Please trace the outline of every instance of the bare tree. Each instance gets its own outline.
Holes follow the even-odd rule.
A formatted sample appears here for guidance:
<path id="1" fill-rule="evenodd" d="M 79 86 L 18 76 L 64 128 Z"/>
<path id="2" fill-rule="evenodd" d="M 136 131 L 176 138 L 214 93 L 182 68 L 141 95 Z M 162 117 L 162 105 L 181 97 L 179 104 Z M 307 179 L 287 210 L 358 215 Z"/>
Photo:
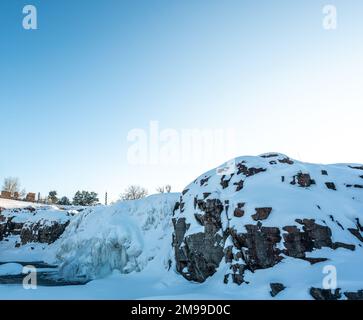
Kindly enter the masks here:
<path id="1" fill-rule="evenodd" d="M 14 195 L 14 193 L 20 193 L 20 183 L 18 178 L 14 177 L 8 177 L 4 179 L 3 188 L 2 186 L 2 191 L 5 191 L 11 193 L 11 195 Z"/>
<path id="2" fill-rule="evenodd" d="M 156 191 L 160 193 L 170 193 L 171 191 L 171 185 L 167 185 L 163 186 L 160 186 L 156 188 Z"/>
<path id="3" fill-rule="evenodd" d="M 125 191 L 125 192 L 121 194 L 121 199 L 124 200 L 134 200 L 143 198 L 147 196 L 148 194 L 148 193 L 147 189 L 137 185 L 130 185 Z"/>
<path id="4" fill-rule="evenodd" d="M 165 187 L 164 186 L 160 186 L 156 188 L 156 191 L 159 193 L 164 193 L 165 191 Z"/>

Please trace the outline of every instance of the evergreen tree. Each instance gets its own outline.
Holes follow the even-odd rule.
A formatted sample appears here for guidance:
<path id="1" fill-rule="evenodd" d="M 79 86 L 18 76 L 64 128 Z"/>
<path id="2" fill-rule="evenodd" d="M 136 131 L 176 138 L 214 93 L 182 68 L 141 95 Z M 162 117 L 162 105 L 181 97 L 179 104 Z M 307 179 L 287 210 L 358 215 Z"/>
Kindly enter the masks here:
<path id="1" fill-rule="evenodd" d="M 73 203 L 74 205 L 85 206 L 89 206 L 97 204 L 99 202 L 98 195 L 98 194 L 94 192 L 82 191 L 77 191 L 73 199 Z"/>
<path id="2" fill-rule="evenodd" d="M 55 191 L 50 191 L 48 196 L 48 200 L 53 204 L 56 204 L 58 201 L 57 192 Z"/>
<path id="3" fill-rule="evenodd" d="M 71 205 L 71 201 L 66 197 L 65 196 L 61 198 L 58 202 L 59 205 L 67 206 Z"/>

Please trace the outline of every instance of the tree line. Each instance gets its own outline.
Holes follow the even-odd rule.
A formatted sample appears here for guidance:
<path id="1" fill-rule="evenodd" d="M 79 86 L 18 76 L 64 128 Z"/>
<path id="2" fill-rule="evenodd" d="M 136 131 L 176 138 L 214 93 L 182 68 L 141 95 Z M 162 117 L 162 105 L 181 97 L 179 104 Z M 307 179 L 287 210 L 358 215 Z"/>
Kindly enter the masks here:
<path id="1" fill-rule="evenodd" d="M 58 197 L 58 192 L 55 190 L 51 190 L 45 199 L 39 199 L 37 200 L 45 203 L 66 206 L 74 205 L 77 206 L 90 206 L 99 204 L 99 200 L 97 192 L 87 191 L 77 191 L 74 196 L 72 200 L 65 196 Z M 148 190 L 142 186 L 136 185 L 129 185 L 120 196 L 119 199 L 123 201 L 142 199 L 148 195 Z M 25 189 L 21 189 L 21 185 L 18 178 L 9 177 L 4 179 L 2 191 L 7 191 L 12 195 L 19 194 L 21 198 L 24 198 L 26 193 Z M 170 193 L 172 188 L 170 185 L 164 185 L 156 188 L 157 193 Z"/>

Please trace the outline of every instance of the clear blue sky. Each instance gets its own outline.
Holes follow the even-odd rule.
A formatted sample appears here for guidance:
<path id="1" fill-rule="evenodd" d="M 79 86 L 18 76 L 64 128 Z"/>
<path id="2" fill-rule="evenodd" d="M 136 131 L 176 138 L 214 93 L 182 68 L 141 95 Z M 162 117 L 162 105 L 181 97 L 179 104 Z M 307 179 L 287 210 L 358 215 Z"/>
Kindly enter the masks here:
<path id="1" fill-rule="evenodd" d="M 100 193 L 107 191 L 114 200 L 128 184 L 145 185 L 151 193 L 159 184 L 170 183 L 175 190 L 180 190 L 201 173 L 232 157 L 249 154 L 254 155 L 270 151 L 278 151 L 302 160 L 314 162 L 363 162 L 362 135 L 363 101 L 363 2 L 359 0 L 278 0 L 274 1 L 230 0 L 94 0 L 90 1 L 60 0 L 1 0 L 0 5 L 0 104 L 1 111 L 0 139 L 0 177 L 17 176 L 28 191 L 46 193 L 52 189 L 71 197 L 77 189 L 95 190 Z M 171 128 L 180 132 L 184 128 L 210 129 L 217 128 L 232 128 L 237 136 L 234 149 L 207 161 L 195 164 L 133 165 L 127 161 L 128 132 L 136 128 L 148 130 L 150 121 L 158 121 L 161 130 Z M 38 11 L 38 30 L 27 31 L 22 28 L 22 7 L 27 4 L 34 4 Z M 327 4 L 337 5 L 338 29 L 329 31 L 324 30 L 322 7 Z"/>

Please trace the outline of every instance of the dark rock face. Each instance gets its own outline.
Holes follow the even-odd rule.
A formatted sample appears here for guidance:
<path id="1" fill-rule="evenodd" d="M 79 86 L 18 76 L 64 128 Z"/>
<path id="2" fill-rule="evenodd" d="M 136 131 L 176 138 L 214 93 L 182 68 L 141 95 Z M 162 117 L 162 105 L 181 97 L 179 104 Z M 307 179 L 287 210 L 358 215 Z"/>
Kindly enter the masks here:
<path id="1" fill-rule="evenodd" d="M 224 255 L 223 248 L 224 240 L 222 236 L 217 233 L 221 228 L 221 213 L 223 209 L 222 203 L 218 200 L 208 200 L 204 201 L 199 199 L 196 203 L 197 207 L 205 213 L 198 216 L 197 220 L 204 228 L 204 232 L 197 233 L 184 237 L 186 232 L 189 227 L 185 222 L 185 218 L 177 219 L 173 219 L 175 232 L 174 234 L 173 245 L 175 249 L 177 271 L 181 273 L 186 278 L 193 281 L 202 282 L 208 277 L 215 273 L 216 269 L 219 265 Z"/>
<path id="2" fill-rule="evenodd" d="M 15 216 L 6 216 L 0 215 L 0 241 L 7 237 L 11 235 L 20 235 L 21 244 L 25 244 L 30 242 L 34 242 L 45 243 L 50 244 L 54 242 L 61 236 L 68 225 L 70 221 L 68 219 L 65 223 L 61 223 L 54 221 L 50 221 L 40 220 L 37 222 L 31 222 L 21 223 L 13 221 Z"/>
<path id="3" fill-rule="evenodd" d="M 231 230 L 230 234 L 236 249 L 240 250 L 247 268 L 250 270 L 262 269 L 274 266 L 276 264 L 281 260 L 280 251 L 275 245 L 281 241 L 280 231 L 278 228 L 272 227 L 263 227 L 252 225 L 245 225 L 247 232 L 245 233 L 236 234 L 234 230 Z"/>
<path id="4" fill-rule="evenodd" d="M 297 258 L 305 258 L 306 252 L 311 252 L 314 247 L 313 241 L 308 236 L 305 232 L 301 232 L 296 226 L 287 226 L 282 229 L 287 232 L 283 234 L 285 248 L 284 253 L 289 256 Z"/>
<path id="5" fill-rule="evenodd" d="M 221 215 L 224 207 L 219 200 L 196 200 L 196 207 L 200 208 L 204 213 L 194 215 L 200 225 L 204 226 L 204 232 L 197 233 L 184 237 L 189 226 L 185 222 L 185 218 L 174 219 L 174 236 L 173 243 L 177 265 L 177 269 L 186 279 L 202 282 L 208 277 L 213 275 L 224 256 L 226 263 L 230 263 L 230 271 L 223 280 L 227 283 L 230 277 L 237 284 L 243 283 L 243 275 L 246 270 L 253 271 L 272 267 L 280 262 L 283 258 L 282 254 L 295 258 L 303 259 L 313 264 L 326 261 L 325 257 L 317 258 L 306 257 L 306 253 L 325 247 L 334 249 L 341 248 L 355 250 L 355 245 L 332 241 L 332 233 L 329 227 L 317 224 L 314 219 L 297 219 L 296 221 L 300 226 L 295 225 L 282 227 L 283 235 L 278 227 L 264 227 L 260 221 L 255 225 L 249 224 L 245 225 L 246 233 L 239 233 L 232 229 L 227 229 L 222 234 Z M 243 207 L 245 203 L 239 203 L 233 214 L 238 217 L 244 214 Z M 233 245 L 223 249 L 224 242 L 227 237 L 231 237 Z M 285 249 L 281 250 L 278 246 L 282 239 Z M 271 208 L 259 208 L 264 212 L 271 212 Z"/>
<path id="6" fill-rule="evenodd" d="M 239 191 L 243 189 L 244 185 L 244 181 L 242 180 L 241 180 L 238 182 L 233 184 L 236 185 L 236 191 Z"/>
<path id="7" fill-rule="evenodd" d="M 271 154 L 265 154 L 260 156 L 263 158 L 272 158 L 277 157 L 280 155 L 276 153 L 269 153 Z"/>
<path id="8" fill-rule="evenodd" d="M 262 220 L 264 220 L 268 218 L 272 210 L 272 208 L 270 207 L 265 207 L 263 208 L 255 208 L 256 212 L 252 217 L 255 221 Z"/>
<path id="9" fill-rule="evenodd" d="M 309 187 L 314 184 L 315 184 L 315 182 L 312 178 L 311 180 L 310 174 L 306 173 L 298 173 L 297 175 L 293 176 L 293 180 L 291 182 L 292 185 L 294 185 L 297 183 L 298 183 L 300 187 L 305 187 L 305 188 Z"/>
<path id="10" fill-rule="evenodd" d="M 294 164 L 294 160 L 293 162 L 290 158 L 287 157 L 279 160 L 277 160 L 281 163 L 292 165 Z"/>
<path id="11" fill-rule="evenodd" d="M 311 252 L 315 249 L 320 249 L 324 247 L 328 247 L 333 249 L 342 248 L 351 250 L 355 250 L 355 246 L 339 242 L 333 243 L 332 238 L 332 233 L 329 227 L 316 224 L 314 219 L 304 219 L 302 220 L 298 219 L 295 221 L 304 227 L 302 231 L 295 226 L 287 226 L 282 229 L 288 233 L 283 234 L 285 248 L 284 253 L 289 256 L 297 258 L 305 259 L 313 264 L 327 259 L 322 258 L 306 258 L 306 252 Z"/>
<path id="12" fill-rule="evenodd" d="M 256 168 L 252 167 L 250 168 L 246 166 L 243 162 L 237 164 L 237 168 L 238 170 L 237 175 L 242 174 L 243 174 L 247 177 L 249 177 L 262 172 L 266 171 L 266 169 L 264 168 Z"/>
<path id="13" fill-rule="evenodd" d="M 342 295 L 339 288 L 334 290 L 335 291 L 332 290 L 316 288 L 312 287 L 310 290 L 310 295 L 316 300 L 337 300 L 341 299 Z"/>
<path id="14" fill-rule="evenodd" d="M 334 183 L 332 182 L 327 182 L 325 183 L 327 188 L 332 190 L 336 191 L 336 187 Z"/>
<path id="15" fill-rule="evenodd" d="M 245 214 L 244 210 L 237 208 L 234 210 L 234 216 L 236 217 L 240 217 L 244 216 L 244 212 Z"/>
<path id="16" fill-rule="evenodd" d="M 221 185 L 223 189 L 227 188 L 229 185 L 229 183 L 233 176 L 233 174 L 231 174 L 229 180 L 228 178 L 227 180 L 225 175 L 222 176 L 221 181 Z"/>
<path id="17" fill-rule="evenodd" d="M 286 288 L 283 284 L 279 283 L 271 283 L 270 286 L 271 290 L 270 293 L 272 297 L 274 297 Z"/>
<path id="18" fill-rule="evenodd" d="M 344 292 L 344 294 L 347 298 L 347 300 L 363 300 L 363 290 L 359 290 L 356 292 Z"/>
<path id="19" fill-rule="evenodd" d="M 45 243 L 50 244 L 54 242 L 61 236 L 68 225 L 69 221 L 68 220 L 65 224 L 61 224 L 57 222 L 53 222 L 49 225 L 45 225 L 39 222 L 34 224 L 27 223 L 23 227 L 20 233 L 20 237 L 22 245 L 27 243 L 34 242 Z"/>
<path id="20" fill-rule="evenodd" d="M 359 170 L 363 170 L 363 166 L 349 166 L 350 168 Z"/>

